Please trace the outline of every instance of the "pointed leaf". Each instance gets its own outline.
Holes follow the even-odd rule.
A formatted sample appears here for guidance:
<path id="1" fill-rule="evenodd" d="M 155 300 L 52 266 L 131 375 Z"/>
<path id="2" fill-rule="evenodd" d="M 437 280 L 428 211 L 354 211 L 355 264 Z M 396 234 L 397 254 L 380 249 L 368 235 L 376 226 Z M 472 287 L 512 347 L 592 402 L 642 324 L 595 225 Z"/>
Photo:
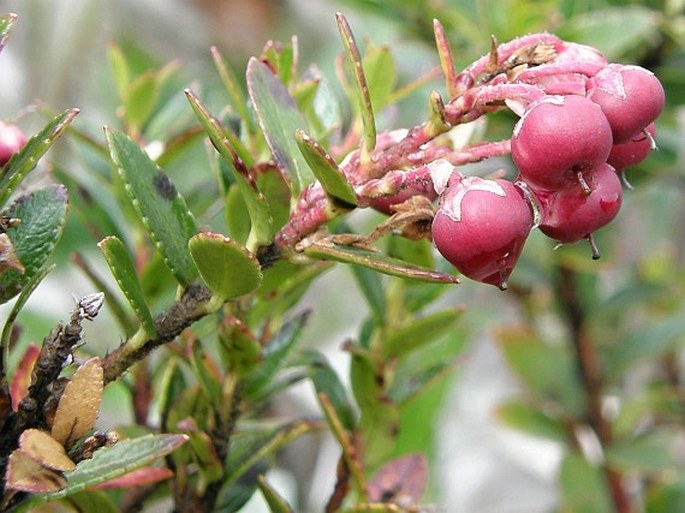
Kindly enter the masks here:
<path id="1" fill-rule="evenodd" d="M 397 71 L 395 62 L 388 46 L 376 46 L 369 48 L 367 45 L 363 61 L 363 67 L 365 75 L 371 103 L 375 112 L 379 112 L 383 109 L 390 103 L 395 86 L 397 82 Z"/>
<path id="2" fill-rule="evenodd" d="M 18 15 L 10 13 L 11 14 L 6 14 L 0 15 L 0 53 L 5 45 L 10 31 Z"/>
<path id="3" fill-rule="evenodd" d="M 68 198 L 66 189 L 59 185 L 54 185 L 30 193 L 17 199 L 7 212 L 10 217 L 20 219 L 20 223 L 8 229 L 7 234 L 13 244 L 16 255 L 24 267 L 23 274 L 15 269 L 8 269 L 0 278 L 0 302 L 5 302 L 18 293 L 41 269 L 50 255 L 61 236 L 65 224 L 68 205 Z"/>
<path id="4" fill-rule="evenodd" d="M 185 201 L 166 174 L 161 170 L 137 144 L 120 131 L 107 127 L 105 132 L 112 160 L 115 164 L 135 207 L 152 239 L 164 257 L 165 262 L 181 285 L 187 286 L 196 278 L 197 272 L 188 249 L 188 241 L 197 231 L 194 218 L 188 210 Z"/>
<path id="5" fill-rule="evenodd" d="M 260 265 L 255 256 L 244 247 L 232 240 L 222 235 L 213 233 L 200 233 L 190 239 L 189 244 L 191 255 L 203 279 L 213 294 L 220 302 L 247 294 L 259 287 L 262 277 Z"/>
<path id="6" fill-rule="evenodd" d="M 355 99 L 362 119 L 364 132 L 363 137 L 363 149 L 362 156 L 367 155 L 375 148 L 376 140 L 376 132 L 374 114 L 369 91 L 364 72 L 361 56 L 357 45 L 348 22 L 341 13 L 337 13 L 336 18 L 342 42 L 355 79 L 356 88 L 353 93 Z"/>
<path id="7" fill-rule="evenodd" d="M 548 415 L 537 405 L 532 405 L 515 399 L 509 401 L 498 406 L 496 410 L 496 414 L 499 420 L 512 428 L 520 430 L 531 435 L 543 437 L 562 442 L 568 441 L 568 433 L 563 423 L 557 419 L 553 418 Z"/>
<path id="8" fill-rule="evenodd" d="M 242 160 L 238 157 L 235 150 L 230 144 L 221 125 L 209 112 L 192 91 L 186 89 L 185 93 L 192 108 L 214 146 L 221 155 L 235 180 L 245 202 L 251 225 L 251 229 L 247 244 L 251 248 L 270 243 L 273 233 L 273 222 L 267 201 L 264 196 L 257 188 L 253 179 Z"/>
<path id="9" fill-rule="evenodd" d="M 386 359 L 399 357 L 411 351 L 436 340 L 453 329 L 460 318 L 463 310 L 458 309 L 436 312 L 415 320 L 390 333 L 383 346 L 383 354 Z"/>
<path id="10" fill-rule="evenodd" d="M 119 45 L 110 44 L 107 50 L 107 59 L 108 57 L 110 71 L 113 77 L 119 99 L 123 101 L 125 99 L 131 80 L 131 71 L 125 56 Z"/>
<path id="11" fill-rule="evenodd" d="M 290 178 L 293 194 L 297 195 L 315 178 L 298 149 L 294 134 L 297 129 L 307 130 L 307 123 L 303 115 L 298 109 L 295 102 L 279 79 L 272 72 L 267 65 L 253 58 L 248 62 L 247 75 L 247 83 L 250 96 L 258 121 L 268 145 L 277 164 Z"/>
<path id="12" fill-rule="evenodd" d="M 319 427 L 318 423 L 310 421 L 296 421 L 267 432 L 255 433 L 236 433 L 231 439 L 231 444 L 226 465 L 226 472 L 224 486 L 228 487 L 237 480 L 260 460 L 274 456 L 276 452 L 296 438 Z"/>
<path id="13" fill-rule="evenodd" d="M 304 313 L 296 317 L 287 323 L 271 338 L 262 351 L 262 361 L 252 374 L 245 381 L 245 392 L 248 397 L 257 397 L 263 388 L 285 364 L 285 359 L 298 341 L 308 318 L 308 313 Z"/>
<path id="14" fill-rule="evenodd" d="M 28 173 L 36 167 L 38 161 L 60 137 L 78 113 L 79 109 L 68 109 L 55 117 L 40 131 L 29 139 L 24 147 L 12 157 L 5 167 L 3 176 L 0 180 L 0 206 L 4 205 L 9 197 Z"/>
<path id="15" fill-rule="evenodd" d="M 271 513 L 294 513 L 293 509 L 290 505 L 268 482 L 264 476 L 258 476 L 258 484 L 259 488 L 262 493 Z"/>
<path id="16" fill-rule="evenodd" d="M 349 208 L 357 204 L 357 198 L 353 188 L 349 183 L 341 170 L 329 154 L 315 141 L 302 130 L 297 130 L 295 134 L 297 144 L 301 152 L 312 171 L 323 187 L 329 197 L 333 199 L 334 203 L 342 204 L 343 207 Z"/>
<path id="17" fill-rule="evenodd" d="M 16 449 L 10 454 L 7 465 L 7 469 L 5 478 L 6 486 L 10 489 L 32 493 L 38 493 L 57 492 L 65 488 L 67 482 L 62 472 L 48 468 L 25 452 L 20 449 Z"/>
<path id="18" fill-rule="evenodd" d="M 177 434 L 159 434 L 157 435 L 147 435 L 139 438 L 123 440 L 111 447 L 102 448 L 95 452 L 93 458 L 79 463 L 74 471 L 66 473 L 68 484 L 67 488 L 56 492 L 33 497 L 21 505 L 21 510 L 25 511 L 34 506 L 63 498 L 91 487 L 111 480 L 132 471 L 150 464 L 156 460 L 168 454 L 188 440 L 187 435 Z"/>
<path id="19" fill-rule="evenodd" d="M 305 249 L 304 254 L 316 259 L 329 260 L 360 265 L 385 274 L 415 280 L 432 283 L 459 283 L 458 278 L 449 274 L 416 266 L 410 265 L 400 260 L 389 257 L 385 255 L 364 249 L 348 246 L 321 244 L 315 243 Z"/>
<path id="20" fill-rule="evenodd" d="M 216 47 L 211 48 L 212 57 L 221 79 L 231 99 L 231 106 L 234 108 L 248 128 L 248 133 L 254 133 L 254 125 L 252 117 L 247 108 L 247 98 L 241 89 L 235 76 L 232 70 L 227 64 Z"/>
<path id="21" fill-rule="evenodd" d="M 93 428 L 99 414 L 103 391 L 103 369 L 99 356 L 90 359 L 78 368 L 64 389 L 57 408 L 52 428 L 52 437 L 66 447 L 71 447 L 75 441 L 89 433 Z"/>
<path id="22" fill-rule="evenodd" d="M 156 330 L 153 319 L 144 297 L 142 286 L 138 278 L 131 255 L 121 240 L 114 236 L 110 236 L 99 242 L 98 246 L 102 252 L 109 267 L 119 286 L 135 313 L 147 335 L 152 338 L 156 335 Z"/>
<path id="23" fill-rule="evenodd" d="M 139 134 L 143 126 L 152 113 L 158 99 L 159 89 L 158 77 L 154 72 L 150 71 L 140 75 L 133 80 L 127 89 L 124 101 L 124 118 L 134 133 Z"/>

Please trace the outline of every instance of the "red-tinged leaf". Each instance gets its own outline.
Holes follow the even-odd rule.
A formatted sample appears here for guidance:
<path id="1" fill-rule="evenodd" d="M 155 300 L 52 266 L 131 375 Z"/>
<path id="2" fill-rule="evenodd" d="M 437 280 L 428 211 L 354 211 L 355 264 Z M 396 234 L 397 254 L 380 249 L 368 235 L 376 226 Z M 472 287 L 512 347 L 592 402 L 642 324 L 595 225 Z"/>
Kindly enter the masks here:
<path id="1" fill-rule="evenodd" d="M 67 455 L 64 447 L 47 433 L 37 429 L 28 429 L 22 433 L 19 442 L 19 446 L 21 451 L 35 460 L 43 466 L 58 471 L 73 471 L 76 465 Z"/>
<path id="2" fill-rule="evenodd" d="M 31 343 L 26 350 L 20 361 L 12 381 L 10 393 L 12 401 L 12 407 L 15 412 L 21 400 L 27 395 L 29 386 L 31 382 L 31 374 L 36 361 L 40 353 L 40 349 L 36 344 Z"/>
<path id="3" fill-rule="evenodd" d="M 392 460 L 379 469 L 370 481 L 368 487 L 368 495 L 371 502 L 393 502 L 401 504 L 418 504 L 426 488 L 428 475 L 428 464 L 425 456 L 419 453 L 415 453 L 402 456 Z"/>
<path id="4" fill-rule="evenodd" d="M 139 486 L 148 485 L 169 479 L 174 475 L 173 471 L 165 467 L 155 467 L 149 466 L 138 469 L 106 482 L 102 483 L 91 488 L 96 490 L 111 489 L 124 489 Z"/>
<path id="5" fill-rule="evenodd" d="M 66 487 L 67 482 L 62 472 L 53 470 L 46 467 L 18 448 L 10 454 L 6 474 L 6 487 L 15 490 L 33 493 L 39 493 L 56 492 Z"/>

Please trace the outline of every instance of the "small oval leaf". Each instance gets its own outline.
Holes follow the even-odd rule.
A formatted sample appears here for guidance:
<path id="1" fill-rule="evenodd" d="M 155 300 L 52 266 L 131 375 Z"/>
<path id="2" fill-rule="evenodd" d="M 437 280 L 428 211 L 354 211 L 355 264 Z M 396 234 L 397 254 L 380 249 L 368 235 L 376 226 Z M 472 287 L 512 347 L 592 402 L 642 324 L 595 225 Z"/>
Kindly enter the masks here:
<path id="1" fill-rule="evenodd" d="M 61 236 L 66 219 L 68 204 L 68 198 L 66 188 L 60 185 L 53 185 L 17 198 L 6 214 L 21 221 L 18 224 L 9 228 L 7 234 L 13 244 L 15 253 L 24 268 L 23 273 L 16 269 L 7 269 L 0 278 L 0 303 L 5 302 L 15 296 L 43 266 L 50 255 Z"/>
<path id="2" fill-rule="evenodd" d="M 244 247 L 232 240 L 222 235 L 213 233 L 200 233 L 191 238 L 189 244 L 190 252 L 202 278 L 215 296 L 224 300 L 237 297 L 253 291 L 260 285 L 262 277 L 260 266 L 255 256 Z"/>
<path id="3" fill-rule="evenodd" d="M 99 412 L 102 399 L 103 387 L 103 369 L 99 357 L 93 357 L 78 368 L 65 388 L 59 402 L 52 428 L 52 437 L 66 447 L 70 447 L 75 441 L 89 433 L 93 428 Z"/>
<path id="4" fill-rule="evenodd" d="M 6 486 L 10 489 L 32 493 L 40 493 L 57 492 L 65 488 L 67 483 L 63 473 L 46 467 L 19 448 L 10 454 L 5 478 Z"/>

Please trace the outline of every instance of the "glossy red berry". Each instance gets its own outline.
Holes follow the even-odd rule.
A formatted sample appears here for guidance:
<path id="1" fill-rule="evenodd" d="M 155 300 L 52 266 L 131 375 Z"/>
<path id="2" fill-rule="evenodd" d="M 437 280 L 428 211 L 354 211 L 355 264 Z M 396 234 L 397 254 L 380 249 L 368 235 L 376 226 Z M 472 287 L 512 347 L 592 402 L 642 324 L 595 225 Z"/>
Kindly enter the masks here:
<path id="1" fill-rule="evenodd" d="M 599 105 L 610 123 L 615 144 L 625 143 L 633 138 L 643 129 L 657 118 L 663 109 L 665 101 L 664 91 L 660 82 L 652 72 L 638 66 L 615 64 L 610 64 L 591 79 L 588 83 L 587 97 Z"/>
<path id="2" fill-rule="evenodd" d="M 18 126 L 0 121 L 0 166 L 4 166 L 16 152 L 17 152 L 27 143 L 27 137 Z"/>
<path id="3" fill-rule="evenodd" d="M 628 167 L 635 165 L 643 161 L 655 147 L 654 139 L 656 135 L 656 130 L 653 122 L 646 128 L 646 132 L 640 132 L 633 137 L 630 141 L 620 144 L 614 144 L 607 160 L 608 163 L 618 171 L 621 171 Z"/>
<path id="4" fill-rule="evenodd" d="M 622 188 L 620 180 L 612 167 L 604 163 L 598 165 L 585 175 L 586 181 L 591 191 L 589 195 L 579 183 L 554 192 L 546 191 L 534 191 L 537 200 L 542 213 L 542 218 L 539 228 L 546 235 L 562 243 L 573 243 L 585 238 L 614 219 L 620 208 L 622 201 Z"/>
<path id="5" fill-rule="evenodd" d="M 439 252 L 464 275 L 474 280 L 495 285 L 502 289 L 507 288 L 507 281 L 520 255 L 533 223 L 532 210 L 521 189 L 504 179 L 488 180 L 476 177 L 467 177 L 460 180 L 451 181 L 446 190 L 442 193 L 438 209 L 432 225 L 432 234 L 434 243 Z"/>
<path id="6" fill-rule="evenodd" d="M 519 170 L 522 179 L 534 187 L 553 190 L 561 188 L 571 182 L 578 182 L 578 173 L 583 173 L 600 163 L 606 161 L 612 145 L 612 135 L 609 123 L 602 111 L 596 104 L 584 97 L 575 95 L 567 96 L 547 96 L 532 104 L 515 126 L 511 144 L 512 157 Z"/>

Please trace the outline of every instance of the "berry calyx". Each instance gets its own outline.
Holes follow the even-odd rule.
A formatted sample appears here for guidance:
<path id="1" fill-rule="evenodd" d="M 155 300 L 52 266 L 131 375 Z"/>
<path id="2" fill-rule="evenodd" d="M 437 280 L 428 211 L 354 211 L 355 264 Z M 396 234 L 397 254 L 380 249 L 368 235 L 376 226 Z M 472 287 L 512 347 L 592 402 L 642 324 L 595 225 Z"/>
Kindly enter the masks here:
<path id="1" fill-rule="evenodd" d="M 0 166 L 4 166 L 11 158 L 16 153 L 27 143 L 27 137 L 18 126 L 0 121 Z"/>
<path id="2" fill-rule="evenodd" d="M 504 179 L 488 180 L 477 177 L 467 177 L 451 181 L 441 196 L 439 206 L 432 224 L 432 234 L 434 243 L 439 252 L 464 275 L 474 280 L 494 285 L 503 290 L 507 288 L 507 281 L 520 255 L 533 223 L 533 213 L 522 191 L 512 183 Z"/>
<path id="3" fill-rule="evenodd" d="M 575 95 L 567 96 L 547 96 L 532 104 L 515 126 L 511 143 L 512 157 L 520 173 L 520 177 L 532 186 L 537 188 L 555 190 L 563 187 L 568 183 L 578 181 L 578 173 L 584 173 L 598 164 L 606 161 L 612 146 L 612 136 L 610 124 L 602 111 L 596 104 L 584 97 Z"/>
<path id="4" fill-rule="evenodd" d="M 663 109 L 665 101 L 665 95 L 661 83 L 653 73 L 639 66 L 616 64 L 610 64 L 591 79 L 588 83 L 587 97 L 599 105 L 610 123 L 615 144 L 621 144 L 629 141 L 657 118 Z"/>
<path id="5" fill-rule="evenodd" d="M 622 187 L 619 179 L 613 167 L 604 163 L 594 167 L 591 171 L 585 174 L 585 179 L 591 191 L 589 195 L 579 184 L 572 185 L 558 191 L 533 191 L 542 212 L 542 218 L 539 228 L 544 234 L 562 243 L 570 244 L 586 238 L 598 229 L 604 226 L 614 219 L 620 208 L 622 201 Z"/>

